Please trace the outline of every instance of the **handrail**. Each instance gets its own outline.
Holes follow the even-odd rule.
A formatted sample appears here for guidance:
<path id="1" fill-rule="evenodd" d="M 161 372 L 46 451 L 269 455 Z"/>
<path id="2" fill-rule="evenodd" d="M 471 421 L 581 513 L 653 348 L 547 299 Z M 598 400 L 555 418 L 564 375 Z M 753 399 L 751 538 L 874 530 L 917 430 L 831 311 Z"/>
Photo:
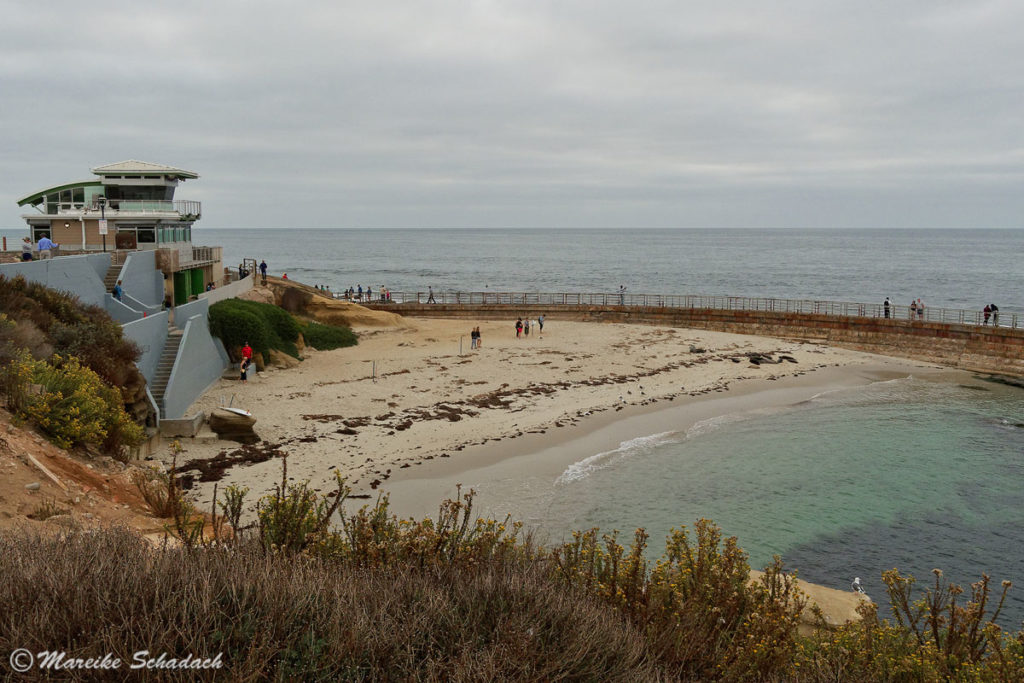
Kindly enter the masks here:
<path id="1" fill-rule="evenodd" d="M 879 318 L 887 319 L 1015 328 L 1024 327 L 1024 315 L 1014 312 L 995 313 L 987 319 L 982 311 L 924 306 L 923 311 L 911 311 L 910 306 L 892 304 L 887 312 L 884 304 L 851 302 L 708 295 L 669 295 L 659 294 L 601 293 L 485 292 L 441 291 L 433 293 L 433 303 L 449 305 L 602 306 L 676 308 L 685 309 L 707 309 L 815 314 L 831 316 Z M 391 292 L 390 304 L 418 303 L 428 304 L 429 292 Z M 365 303 L 380 304 L 379 298 Z"/>
<path id="2" fill-rule="evenodd" d="M 113 216 L 119 212 L 132 213 L 172 213 L 184 216 L 193 216 L 197 218 L 201 215 L 201 202 L 193 200 L 148 200 L 126 199 L 107 199 L 103 210 Z M 91 202 L 77 201 L 52 203 L 35 207 L 43 213 L 51 215 L 60 215 L 73 214 L 77 216 L 87 212 L 89 219 L 100 218 L 93 213 L 104 215 L 98 201 Z M 54 208 L 55 212 L 50 212 L 48 208 Z"/>

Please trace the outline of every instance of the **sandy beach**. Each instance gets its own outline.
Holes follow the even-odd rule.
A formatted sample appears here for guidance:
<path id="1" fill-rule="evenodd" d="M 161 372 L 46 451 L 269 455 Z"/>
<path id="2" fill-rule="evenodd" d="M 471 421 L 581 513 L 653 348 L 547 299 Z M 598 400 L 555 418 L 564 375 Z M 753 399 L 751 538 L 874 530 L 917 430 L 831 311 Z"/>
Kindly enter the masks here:
<path id="1" fill-rule="evenodd" d="M 673 409 L 673 420 L 698 419 L 757 405 L 794 403 L 826 390 L 905 375 L 925 365 L 798 341 L 682 329 L 618 324 L 562 322 L 551 316 L 542 333 L 516 339 L 513 322 L 481 322 L 482 349 L 471 351 L 468 321 L 409 319 L 406 327 L 361 328 L 357 347 L 324 352 L 307 349 L 298 367 L 261 371 L 245 385 L 234 379 L 223 379 L 189 409 L 207 411 L 229 402 L 253 412 L 263 444 L 248 448 L 224 441 L 185 440 L 179 462 L 206 461 L 214 468 L 196 483 L 195 497 L 207 506 L 215 480 L 246 486 L 257 496 L 269 491 L 280 478 L 280 463 L 270 455 L 287 452 L 289 478 L 329 491 L 336 470 L 346 476 L 357 495 L 393 490 L 396 512 L 416 515 L 434 510 L 459 472 L 501 463 L 514 468 L 514 458 L 532 455 L 528 467 L 547 466 L 555 476 L 569 464 L 632 436 L 656 431 L 660 413 Z M 748 354 L 791 358 L 777 363 L 755 365 Z"/>

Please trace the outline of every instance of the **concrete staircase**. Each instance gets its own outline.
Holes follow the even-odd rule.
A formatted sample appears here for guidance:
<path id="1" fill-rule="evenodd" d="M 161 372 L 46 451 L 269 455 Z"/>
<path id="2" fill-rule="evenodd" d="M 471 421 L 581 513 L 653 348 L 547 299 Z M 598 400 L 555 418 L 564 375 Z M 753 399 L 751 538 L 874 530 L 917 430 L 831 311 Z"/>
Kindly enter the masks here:
<path id="1" fill-rule="evenodd" d="M 105 275 L 104 280 L 105 292 L 111 293 L 119 278 L 123 265 L 112 262 Z"/>
<path id="2" fill-rule="evenodd" d="M 164 409 L 163 402 L 164 396 L 182 338 L 182 331 L 172 327 L 169 333 L 156 370 L 150 390 L 162 413 Z"/>

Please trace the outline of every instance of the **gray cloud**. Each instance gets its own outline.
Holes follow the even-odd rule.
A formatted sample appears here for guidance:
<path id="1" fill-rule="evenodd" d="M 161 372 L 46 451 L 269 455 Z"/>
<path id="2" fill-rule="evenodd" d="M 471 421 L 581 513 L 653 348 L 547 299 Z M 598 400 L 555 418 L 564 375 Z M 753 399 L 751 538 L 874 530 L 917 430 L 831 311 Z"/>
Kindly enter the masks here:
<path id="1" fill-rule="evenodd" d="M 88 168 L 132 157 L 197 170 L 203 178 L 184 184 L 178 195 L 205 201 L 203 224 L 210 227 L 822 226 L 1017 227 L 1024 212 L 1019 185 L 1024 174 L 1022 42 L 1024 6 L 1010 2 L 839 2 L 727 3 L 479 2 L 187 2 L 152 7 L 136 3 L 0 2 L 0 127 L 0 226 L 20 226 L 17 198 L 49 184 L 89 177 Z"/>

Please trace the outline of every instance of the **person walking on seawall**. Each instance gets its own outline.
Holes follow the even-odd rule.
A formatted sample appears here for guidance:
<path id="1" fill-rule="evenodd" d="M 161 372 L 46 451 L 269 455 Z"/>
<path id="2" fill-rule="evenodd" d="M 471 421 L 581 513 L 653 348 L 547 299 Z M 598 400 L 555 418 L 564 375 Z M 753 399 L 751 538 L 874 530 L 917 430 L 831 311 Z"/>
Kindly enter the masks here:
<path id="1" fill-rule="evenodd" d="M 21 261 L 33 261 L 33 243 L 29 237 L 24 237 L 22 245 L 22 252 Z"/>
<path id="2" fill-rule="evenodd" d="M 368 286 L 366 290 L 366 294 L 367 302 L 371 302 L 372 304 L 372 290 L 370 286 Z"/>
<path id="3" fill-rule="evenodd" d="M 51 259 L 52 257 L 52 249 L 59 247 L 59 244 L 52 242 L 49 237 L 43 236 L 38 243 L 38 248 L 40 260 Z"/>
<path id="4" fill-rule="evenodd" d="M 620 285 L 619 292 L 619 303 L 620 307 L 625 305 L 625 296 L 626 288 L 624 285 Z"/>
<path id="5" fill-rule="evenodd" d="M 994 326 L 999 326 L 999 310 L 998 306 L 994 304 L 989 304 L 992 315 L 992 321 Z"/>
<path id="6" fill-rule="evenodd" d="M 884 311 L 884 316 L 886 319 L 890 318 L 890 309 L 891 305 L 890 298 L 886 297 L 883 305 Z"/>
<path id="7" fill-rule="evenodd" d="M 433 291 L 431 286 L 428 286 L 428 297 L 427 302 L 428 304 L 432 303 L 436 303 L 436 302 Z"/>
<path id="8" fill-rule="evenodd" d="M 917 313 L 919 320 L 923 320 L 924 314 L 924 305 L 921 299 L 919 297 L 917 300 Z"/>
<path id="9" fill-rule="evenodd" d="M 984 319 L 983 324 L 988 325 L 991 314 L 991 305 L 986 305 L 983 309 L 983 315 Z"/>
<path id="10" fill-rule="evenodd" d="M 115 285 L 112 291 L 112 297 L 119 301 L 123 301 L 123 296 L 122 281 L 118 280 Z"/>
<path id="11" fill-rule="evenodd" d="M 909 309 L 910 314 L 909 317 L 912 322 L 915 319 L 917 311 L 917 304 L 916 300 L 912 300 Z"/>
<path id="12" fill-rule="evenodd" d="M 262 284 L 266 285 L 267 271 L 268 267 L 265 260 L 261 260 L 260 264 L 259 269 L 261 273 Z"/>

